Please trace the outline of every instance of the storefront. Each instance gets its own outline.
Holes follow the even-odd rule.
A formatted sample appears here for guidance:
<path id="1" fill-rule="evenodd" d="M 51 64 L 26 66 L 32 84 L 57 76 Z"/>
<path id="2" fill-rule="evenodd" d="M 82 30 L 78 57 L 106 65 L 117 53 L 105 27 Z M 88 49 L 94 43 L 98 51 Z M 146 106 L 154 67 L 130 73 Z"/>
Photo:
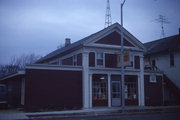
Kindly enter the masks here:
<path id="1" fill-rule="evenodd" d="M 106 74 L 93 74 L 92 77 L 92 105 L 93 107 L 102 106 L 108 106 L 109 101 L 111 101 L 110 103 L 111 105 L 109 106 L 115 107 L 122 106 L 122 91 L 121 76 L 119 75 L 110 75 L 110 77 Z M 123 90 L 125 97 L 125 105 L 138 105 L 138 77 L 134 75 L 125 75 L 125 85 L 124 92 Z M 108 79 L 109 77 L 110 79 L 110 88 L 108 84 L 108 82 L 109 84 Z M 110 98 L 110 99 L 107 98 L 111 97 Z"/>

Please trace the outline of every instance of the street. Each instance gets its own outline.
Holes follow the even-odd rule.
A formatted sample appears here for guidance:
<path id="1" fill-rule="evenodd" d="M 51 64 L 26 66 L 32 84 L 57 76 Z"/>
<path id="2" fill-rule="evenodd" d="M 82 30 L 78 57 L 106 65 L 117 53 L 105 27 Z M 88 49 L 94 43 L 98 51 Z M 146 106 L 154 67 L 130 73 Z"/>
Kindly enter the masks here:
<path id="1" fill-rule="evenodd" d="M 73 117 L 61 118 L 63 117 L 59 118 L 58 117 L 52 118 L 43 118 L 43 120 L 180 120 L 180 113 L 147 113 L 143 114 L 132 114 L 120 115 L 106 116 L 102 116 L 86 117 Z M 41 120 L 39 119 L 34 119 L 37 120 Z"/>

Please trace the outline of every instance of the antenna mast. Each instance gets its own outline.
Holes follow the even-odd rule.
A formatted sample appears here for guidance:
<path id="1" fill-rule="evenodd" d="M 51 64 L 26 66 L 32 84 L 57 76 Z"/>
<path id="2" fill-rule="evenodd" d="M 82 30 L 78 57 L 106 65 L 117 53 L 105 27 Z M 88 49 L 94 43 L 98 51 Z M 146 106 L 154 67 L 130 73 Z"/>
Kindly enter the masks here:
<path id="1" fill-rule="evenodd" d="M 111 25 L 112 24 L 111 13 L 110 4 L 109 0 L 107 0 L 106 14 L 105 17 L 105 28 Z"/>
<path id="2" fill-rule="evenodd" d="M 160 14 L 158 19 L 155 20 L 159 23 L 161 23 L 161 28 L 162 30 L 161 35 L 163 39 L 165 37 L 164 24 L 169 24 L 170 23 L 166 18 L 165 16 L 161 15 Z"/>

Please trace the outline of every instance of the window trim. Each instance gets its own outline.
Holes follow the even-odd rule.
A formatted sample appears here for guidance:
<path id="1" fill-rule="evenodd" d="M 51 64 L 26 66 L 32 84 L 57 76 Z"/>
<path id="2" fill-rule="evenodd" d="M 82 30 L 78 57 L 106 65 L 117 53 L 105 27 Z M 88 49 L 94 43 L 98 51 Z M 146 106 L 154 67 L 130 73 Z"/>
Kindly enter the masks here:
<path id="1" fill-rule="evenodd" d="M 96 52 L 95 58 L 96 60 L 95 61 L 96 67 L 105 67 L 105 53 L 103 52 Z M 103 65 L 98 65 L 97 59 L 98 60 L 99 59 L 100 60 L 101 59 L 103 63 L 101 64 Z M 98 58 L 98 54 L 100 54 L 98 53 L 102 54 L 102 58 Z"/>

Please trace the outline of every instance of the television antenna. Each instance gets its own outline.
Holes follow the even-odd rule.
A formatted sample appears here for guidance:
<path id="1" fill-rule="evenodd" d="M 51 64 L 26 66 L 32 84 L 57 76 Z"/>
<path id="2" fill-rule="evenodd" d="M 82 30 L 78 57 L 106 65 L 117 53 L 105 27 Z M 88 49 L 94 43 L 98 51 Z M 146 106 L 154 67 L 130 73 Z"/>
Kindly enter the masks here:
<path id="1" fill-rule="evenodd" d="M 169 24 L 170 23 L 166 17 L 162 15 L 159 15 L 159 18 L 154 20 L 157 20 L 155 21 L 161 24 L 161 28 L 162 30 L 161 31 L 161 35 L 163 39 L 165 37 L 164 24 Z"/>

